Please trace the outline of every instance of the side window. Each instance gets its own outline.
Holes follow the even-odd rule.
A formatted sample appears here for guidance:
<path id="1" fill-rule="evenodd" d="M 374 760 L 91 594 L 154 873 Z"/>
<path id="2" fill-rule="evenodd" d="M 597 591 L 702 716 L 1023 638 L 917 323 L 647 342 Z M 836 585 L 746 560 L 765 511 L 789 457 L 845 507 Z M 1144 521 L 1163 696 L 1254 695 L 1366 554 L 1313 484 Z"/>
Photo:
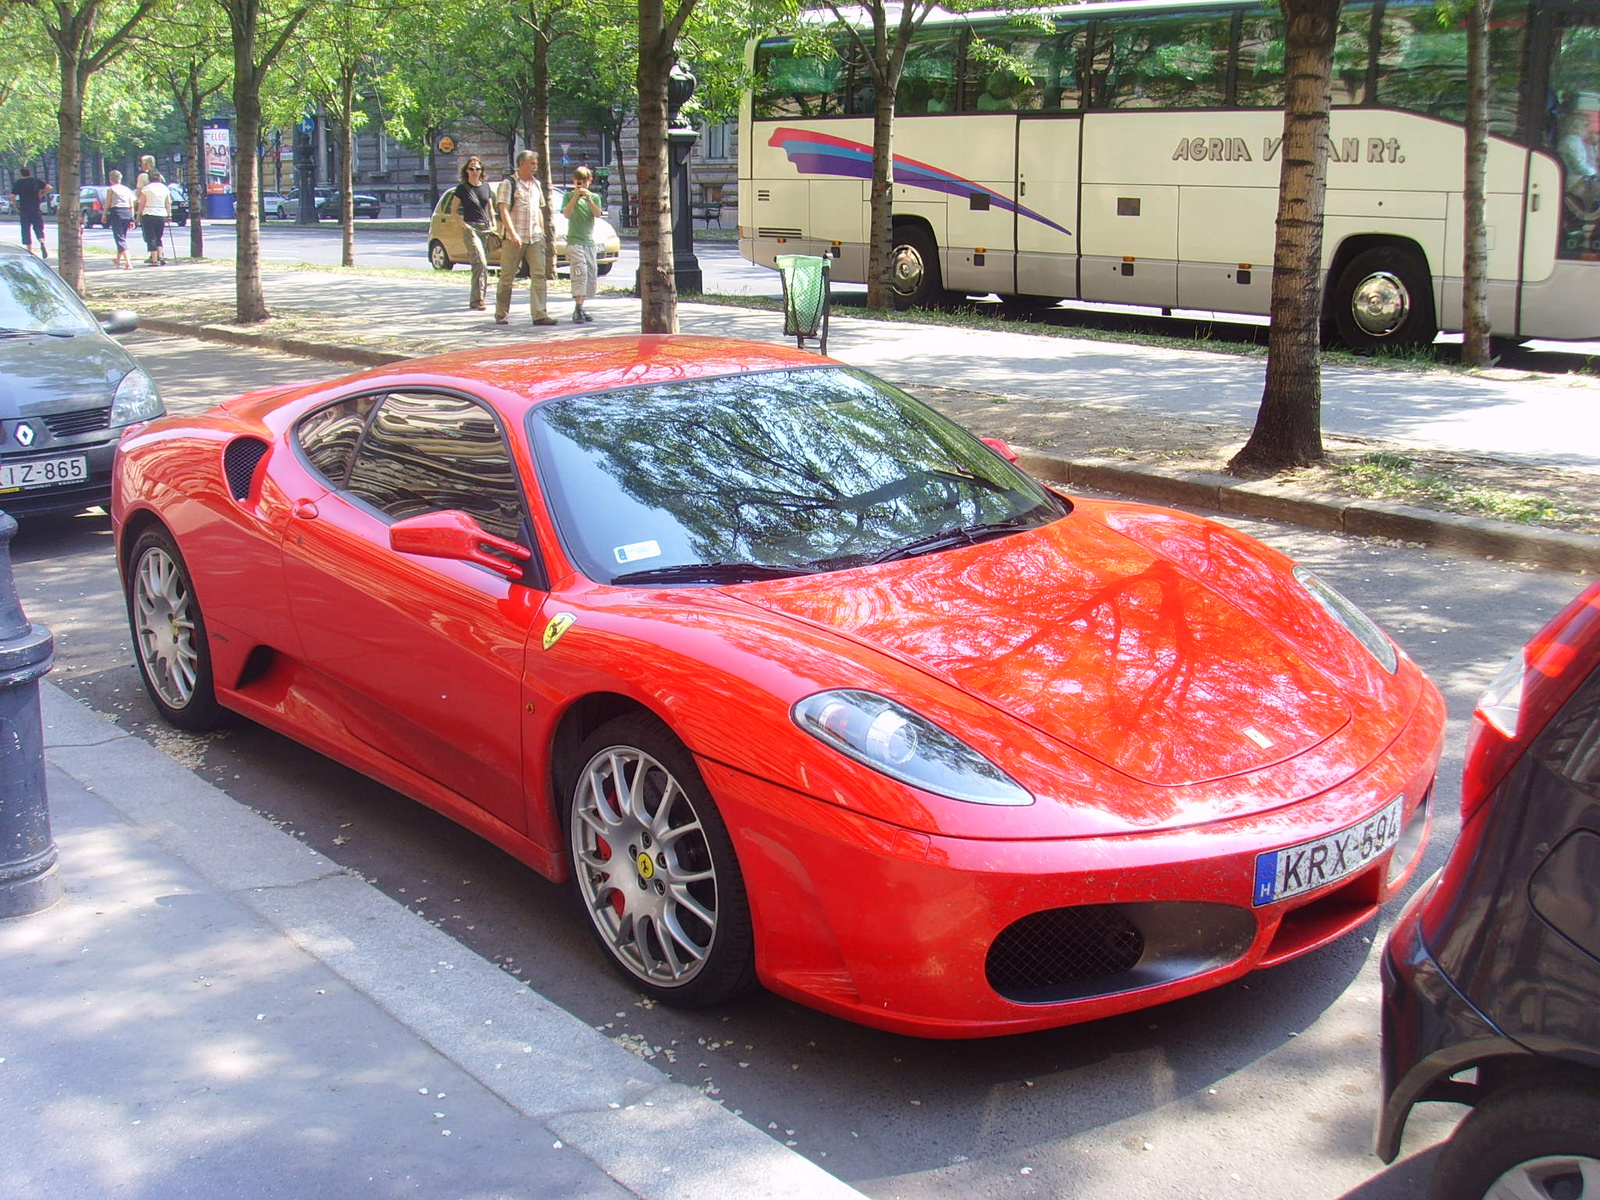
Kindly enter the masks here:
<path id="1" fill-rule="evenodd" d="M 1582 685 L 1556 718 L 1550 722 L 1535 743 L 1533 751 L 1545 765 L 1573 784 L 1600 792 L 1600 672 L 1596 672 Z"/>
<path id="2" fill-rule="evenodd" d="M 916 115 L 957 111 L 959 98 L 957 89 L 959 32 L 948 27 L 919 30 L 908 47 L 896 98 L 896 114 Z"/>
<path id="3" fill-rule="evenodd" d="M 1097 26 L 1092 64 L 1093 106 L 1114 109 L 1186 109 L 1224 106 L 1232 33 L 1232 12 L 1218 13 L 1187 13 L 1101 21 Z"/>
<path id="4" fill-rule="evenodd" d="M 1376 103 L 1458 122 L 1465 121 L 1467 94 L 1466 63 L 1466 31 L 1460 19 L 1441 24 L 1434 0 L 1393 0 L 1384 8 L 1376 77 Z M 1497 4 L 1490 32 L 1490 132 L 1510 136 L 1517 131 L 1526 11 L 1521 4 Z"/>
<path id="5" fill-rule="evenodd" d="M 334 488 L 343 487 L 362 430 L 376 402 L 376 398 L 370 395 L 348 398 L 315 411 L 300 420 L 295 431 L 295 437 L 303 454 L 314 471 Z"/>
<path id="6" fill-rule="evenodd" d="M 349 476 L 348 491 L 397 520 L 427 512 L 455 509 L 467 512 L 488 532 L 511 540 L 523 540 L 523 508 L 514 468 L 496 419 L 484 408 L 462 397 L 429 393 L 396 393 L 386 396 L 361 443 Z"/>
<path id="7" fill-rule="evenodd" d="M 1086 40 L 1087 24 L 1066 25 L 1049 32 L 1030 26 L 999 26 L 979 29 L 968 42 L 965 65 L 964 93 L 966 111 L 1049 111 L 1076 110 L 1079 106 L 1079 58 Z"/>
<path id="8" fill-rule="evenodd" d="M 756 65 L 757 84 L 753 101 L 754 116 L 758 118 L 805 118 L 839 115 L 842 64 L 839 58 L 802 50 L 789 41 L 761 45 L 757 50 Z"/>
<path id="9" fill-rule="evenodd" d="M 1281 108 L 1285 101 L 1285 68 L 1286 50 L 1281 11 L 1275 6 L 1270 10 L 1248 11 L 1242 15 L 1237 53 L 1236 104 L 1248 108 Z"/>

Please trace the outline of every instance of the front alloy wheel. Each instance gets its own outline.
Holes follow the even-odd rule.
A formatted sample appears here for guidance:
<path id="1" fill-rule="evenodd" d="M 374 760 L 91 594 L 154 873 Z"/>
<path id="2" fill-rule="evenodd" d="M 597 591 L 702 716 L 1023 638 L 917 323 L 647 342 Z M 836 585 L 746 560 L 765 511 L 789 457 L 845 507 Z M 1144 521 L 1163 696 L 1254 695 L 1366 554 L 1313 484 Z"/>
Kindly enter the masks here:
<path id="1" fill-rule="evenodd" d="M 224 715 L 214 696 L 210 656 L 203 618 L 193 592 L 192 582 L 179 550 L 164 531 L 152 528 L 139 537 L 132 556 L 127 598 L 131 630 L 141 674 L 154 703 L 168 723 L 194 731 L 213 728 Z"/>
<path id="2" fill-rule="evenodd" d="M 447 251 L 441 242 L 434 239 L 429 245 L 428 254 L 430 263 L 433 269 L 440 271 L 451 270 L 455 264 L 451 259 Z"/>
<path id="3" fill-rule="evenodd" d="M 612 961 L 651 996 L 690 1008 L 719 1002 L 747 988 L 753 979 L 753 949 L 749 915 L 742 880 L 726 828 L 686 749 L 657 721 L 643 715 L 618 718 L 591 735 L 580 755 L 585 764 L 569 788 L 569 843 L 576 891 L 600 943 Z"/>

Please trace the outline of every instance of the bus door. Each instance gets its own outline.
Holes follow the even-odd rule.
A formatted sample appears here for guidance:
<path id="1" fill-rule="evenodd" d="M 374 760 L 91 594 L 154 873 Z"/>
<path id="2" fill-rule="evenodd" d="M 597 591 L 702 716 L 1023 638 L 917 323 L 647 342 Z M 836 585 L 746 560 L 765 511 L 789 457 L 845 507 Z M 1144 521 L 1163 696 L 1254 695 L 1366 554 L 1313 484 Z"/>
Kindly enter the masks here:
<path id="1" fill-rule="evenodd" d="M 1081 118 L 1074 114 L 1020 117 L 1017 130 L 1016 179 L 1016 254 L 1015 293 L 1071 299 L 1078 298 L 1079 211 Z"/>
<path id="2" fill-rule="evenodd" d="M 1015 241 L 1013 182 L 1015 175 L 1015 115 L 981 113 L 919 123 L 916 127 L 940 135 L 937 143 L 927 145 L 926 156 L 918 153 L 916 144 L 897 137 L 897 147 L 908 145 L 906 154 L 896 153 L 896 180 L 926 193 L 943 194 L 945 206 L 944 286 L 953 291 L 978 294 L 1011 290 Z M 950 136 L 955 127 L 961 131 L 958 138 Z"/>

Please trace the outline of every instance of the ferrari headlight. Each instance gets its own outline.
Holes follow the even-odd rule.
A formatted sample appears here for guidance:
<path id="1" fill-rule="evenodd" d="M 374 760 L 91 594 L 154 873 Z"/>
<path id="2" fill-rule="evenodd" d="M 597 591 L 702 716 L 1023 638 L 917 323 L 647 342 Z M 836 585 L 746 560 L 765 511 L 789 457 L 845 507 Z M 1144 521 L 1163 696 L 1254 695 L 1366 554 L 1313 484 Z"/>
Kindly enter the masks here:
<path id="1" fill-rule="evenodd" d="M 1296 567 L 1293 573 L 1296 580 L 1328 613 L 1362 643 L 1387 672 L 1394 673 L 1398 665 L 1398 655 L 1393 643 L 1373 621 L 1353 603 L 1306 568 Z"/>
<path id="2" fill-rule="evenodd" d="M 143 370 L 136 367 L 123 378 L 115 391 L 110 416 L 110 426 L 116 427 L 139 421 L 151 420 L 164 415 L 164 407 L 155 384 Z"/>
<path id="3" fill-rule="evenodd" d="M 1007 806 L 1031 805 L 1033 797 L 996 765 L 961 740 L 908 709 L 878 694 L 857 690 L 836 690 L 817 693 L 798 702 L 792 709 L 792 718 L 801 729 L 851 758 L 891 778 L 932 793 L 967 802 Z"/>

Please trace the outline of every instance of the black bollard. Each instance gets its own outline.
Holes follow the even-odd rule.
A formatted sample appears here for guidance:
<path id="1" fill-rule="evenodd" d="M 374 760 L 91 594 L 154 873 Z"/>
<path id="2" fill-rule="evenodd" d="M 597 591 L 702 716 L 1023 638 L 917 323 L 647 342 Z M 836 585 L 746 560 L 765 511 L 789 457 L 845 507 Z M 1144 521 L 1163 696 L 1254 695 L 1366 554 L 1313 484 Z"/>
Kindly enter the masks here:
<path id="1" fill-rule="evenodd" d="M 30 623 L 24 614 L 16 590 L 9 547 L 18 527 L 14 518 L 0 510 L 0 920 L 42 910 L 61 896 L 62 887 L 48 813 L 38 681 L 51 667 L 54 639 L 47 628 Z"/>

